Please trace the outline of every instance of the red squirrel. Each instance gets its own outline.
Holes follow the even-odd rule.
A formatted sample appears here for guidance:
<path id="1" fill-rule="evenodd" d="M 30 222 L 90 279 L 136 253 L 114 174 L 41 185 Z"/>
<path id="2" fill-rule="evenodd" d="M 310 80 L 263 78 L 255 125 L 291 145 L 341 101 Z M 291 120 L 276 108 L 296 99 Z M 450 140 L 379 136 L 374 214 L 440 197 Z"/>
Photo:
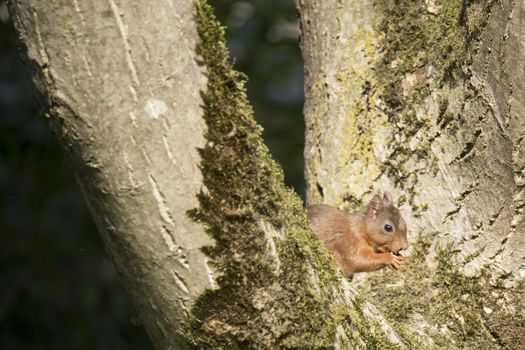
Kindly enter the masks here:
<path id="1" fill-rule="evenodd" d="M 328 249 L 332 253 L 337 264 L 345 276 L 351 280 L 355 272 L 367 272 L 379 270 L 384 267 L 401 268 L 405 266 L 405 258 L 399 254 L 400 251 L 408 248 L 406 223 L 393 203 L 391 195 L 385 191 L 383 197 L 376 194 L 370 201 L 367 206 L 356 212 L 350 214 L 327 205 L 313 205 L 306 208 L 311 228 L 320 238 Z"/>

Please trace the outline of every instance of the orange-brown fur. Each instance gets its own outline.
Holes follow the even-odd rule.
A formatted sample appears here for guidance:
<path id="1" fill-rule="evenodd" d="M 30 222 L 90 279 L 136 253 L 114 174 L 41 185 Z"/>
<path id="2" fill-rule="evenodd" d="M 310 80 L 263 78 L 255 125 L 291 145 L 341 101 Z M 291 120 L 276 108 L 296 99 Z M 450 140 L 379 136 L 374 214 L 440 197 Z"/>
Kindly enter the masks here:
<path id="1" fill-rule="evenodd" d="M 307 212 L 311 227 L 318 235 L 332 253 L 336 262 L 346 277 L 352 278 L 355 272 L 368 272 L 377 270 L 387 266 L 397 269 L 405 266 L 405 258 L 394 254 L 408 247 L 406 232 L 406 225 L 398 210 L 393 204 L 391 196 L 386 192 L 383 197 L 375 195 L 367 206 L 360 211 L 350 214 L 327 205 L 315 205 L 307 207 Z M 387 232 L 384 225 L 390 225 L 392 232 Z"/>

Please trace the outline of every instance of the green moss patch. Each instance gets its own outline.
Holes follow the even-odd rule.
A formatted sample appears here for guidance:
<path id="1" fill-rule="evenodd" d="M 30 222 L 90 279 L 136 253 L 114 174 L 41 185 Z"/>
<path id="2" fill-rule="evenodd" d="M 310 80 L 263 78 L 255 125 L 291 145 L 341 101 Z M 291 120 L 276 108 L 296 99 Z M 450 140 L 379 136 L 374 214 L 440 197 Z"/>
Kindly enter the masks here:
<path id="1" fill-rule="evenodd" d="M 445 80 L 465 78 L 461 66 L 469 60 L 477 39 L 485 26 L 494 0 L 484 1 L 433 0 L 428 1 L 418 0 L 381 0 L 376 2 L 383 16 L 377 29 L 383 35 L 382 46 L 383 53 L 375 68 L 375 73 L 383 99 L 393 111 L 402 110 L 418 102 L 430 93 L 429 82 L 433 79 L 439 83 Z M 408 74 L 414 74 L 415 84 L 407 97 L 403 96 L 401 87 Z M 422 81 L 417 82 L 418 75 Z"/>
<path id="2" fill-rule="evenodd" d="M 203 0 L 196 3 L 195 17 L 201 41 L 197 48 L 201 64 L 206 68 L 208 80 L 207 91 L 202 93 L 204 116 L 207 125 L 206 146 L 200 150 L 204 189 L 198 196 L 200 207 L 189 213 L 192 218 L 205 224 L 216 245 L 204 248 L 219 276 L 217 280 L 218 288 L 207 291 L 198 298 L 192 310 L 190 319 L 183 327 L 182 334 L 194 347 L 210 349 L 244 349 L 277 348 L 316 349 L 329 348 L 333 341 L 338 317 L 332 310 L 339 308 L 329 296 L 339 282 L 334 264 L 322 244 L 309 228 L 300 198 L 283 184 L 282 170 L 271 158 L 267 148 L 262 142 L 261 129 L 256 123 L 245 93 L 245 77 L 231 68 L 224 42 L 224 30 L 214 17 L 211 7 Z M 275 230 L 275 239 L 267 236 L 268 226 Z M 311 280 L 320 280 L 321 289 L 315 289 Z M 276 243 L 273 254 L 270 241 Z"/>

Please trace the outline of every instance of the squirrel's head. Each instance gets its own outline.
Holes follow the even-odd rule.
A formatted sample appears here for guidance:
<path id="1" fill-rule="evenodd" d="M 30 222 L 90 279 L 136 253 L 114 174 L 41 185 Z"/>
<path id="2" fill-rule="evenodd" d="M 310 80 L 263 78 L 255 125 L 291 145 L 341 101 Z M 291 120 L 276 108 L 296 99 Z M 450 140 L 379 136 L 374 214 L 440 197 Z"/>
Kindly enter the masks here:
<path id="1" fill-rule="evenodd" d="M 366 208 L 366 230 L 370 240 L 373 245 L 375 250 L 379 252 L 391 252 L 396 254 L 400 251 L 408 248 L 406 223 L 400 214 L 398 209 L 394 205 L 391 195 L 386 191 L 382 197 L 377 194 L 371 199 Z"/>

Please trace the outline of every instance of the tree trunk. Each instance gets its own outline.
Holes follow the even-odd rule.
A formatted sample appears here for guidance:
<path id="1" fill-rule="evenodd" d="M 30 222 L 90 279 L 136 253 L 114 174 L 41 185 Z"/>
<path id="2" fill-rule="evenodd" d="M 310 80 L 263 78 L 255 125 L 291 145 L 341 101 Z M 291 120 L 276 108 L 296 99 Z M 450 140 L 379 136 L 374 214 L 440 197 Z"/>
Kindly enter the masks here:
<path id="1" fill-rule="evenodd" d="M 525 243 L 525 118 L 525 6 L 521 1 L 397 1 L 380 0 L 373 2 L 298 0 L 303 35 L 301 41 L 305 64 L 306 174 L 308 203 L 322 202 L 350 209 L 357 207 L 375 191 L 386 190 L 394 192 L 409 224 L 412 246 L 408 270 L 397 274 L 380 273 L 368 275 L 359 287 L 376 301 L 389 317 L 417 335 L 425 346 L 443 348 L 517 348 L 525 333 L 524 311 Z"/>
<path id="2" fill-rule="evenodd" d="M 205 1 L 169 1 L 152 4 L 142 1 L 74 1 L 69 5 L 28 0 L 11 0 L 8 7 L 21 43 L 21 52 L 50 125 L 66 152 L 109 252 L 112 256 L 140 319 L 158 350 L 191 347 L 215 349 L 286 348 L 406 348 L 407 341 L 394 331 L 371 304 L 356 295 L 337 271 L 330 256 L 308 226 L 300 199 L 283 185 L 282 171 L 269 156 L 246 99 L 243 79 L 228 63 L 222 29 L 217 23 Z"/>
<path id="3" fill-rule="evenodd" d="M 214 277 L 200 248 L 211 242 L 202 225 L 196 224 L 186 216 L 186 211 L 199 205 L 196 196 L 202 185 L 197 148 L 205 145 L 200 92 L 207 84 L 202 70 L 197 64 L 194 50 L 198 37 L 195 24 L 192 20 L 193 6 L 188 1 L 166 2 L 163 9 L 150 2 L 122 2 L 110 0 L 106 2 L 96 1 L 73 1 L 69 6 L 57 2 L 13 1 L 9 3 L 10 14 L 20 38 L 22 54 L 51 128 L 63 146 L 92 212 L 107 249 L 111 255 L 141 320 L 157 348 L 181 348 L 182 341 L 176 326 L 187 317 L 194 299 L 205 289 L 214 285 Z"/>

